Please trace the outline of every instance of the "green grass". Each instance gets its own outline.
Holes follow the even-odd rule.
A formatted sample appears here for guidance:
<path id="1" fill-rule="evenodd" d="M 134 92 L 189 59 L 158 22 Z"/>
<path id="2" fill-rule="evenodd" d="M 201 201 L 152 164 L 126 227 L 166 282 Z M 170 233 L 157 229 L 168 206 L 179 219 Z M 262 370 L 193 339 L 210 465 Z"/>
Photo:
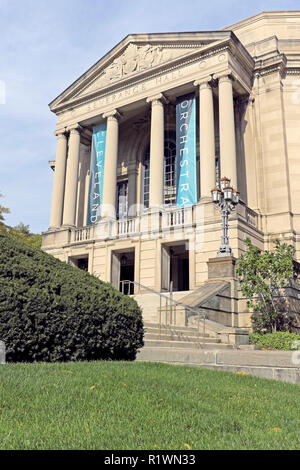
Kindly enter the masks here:
<path id="1" fill-rule="evenodd" d="M 300 449 L 300 388 L 296 385 L 259 379 L 255 377 L 202 369 L 156 364 L 134 363 L 97 363 L 47 364 L 20 364 L 0 366 L 0 449 L 43 449 L 164 450 L 187 450 L 186 443 L 194 450 L 203 449 Z"/>

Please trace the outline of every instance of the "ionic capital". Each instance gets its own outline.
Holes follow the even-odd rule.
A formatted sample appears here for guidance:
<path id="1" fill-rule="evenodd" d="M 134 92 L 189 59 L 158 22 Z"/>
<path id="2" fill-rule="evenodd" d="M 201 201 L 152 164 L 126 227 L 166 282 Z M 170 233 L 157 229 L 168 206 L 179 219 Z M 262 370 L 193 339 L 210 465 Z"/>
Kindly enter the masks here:
<path id="1" fill-rule="evenodd" d="M 64 130 L 56 131 L 55 131 L 54 135 L 56 136 L 58 140 L 60 139 L 64 140 L 68 138 L 67 137 L 65 133 L 65 128 Z"/>
<path id="2" fill-rule="evenodd" d="M 121 119 L 122 115 L 120 112 L 115 109 L 103 114 L 102 116 L 103 118 L 108 120 L 109 121 L 119 121 Z"/>
<path id="3" fill-rule="evenodd" d="M 71 134 L 80 135 L 80 134 L 83 130 L 83 129 L 78 123 L 76 124 L 75 124 L 71 126 L 67 127 L 67 131 L 71 132 L 69 133 Z"/>
<path id="4" fill-rule="evenodd" d="M 219 80 L 219 83 L 228 82 L 232 82 L 234 79 L 234 75 L 232 70 L 228 68 L 229 69 L 224 70 L 213 75 L 213 77 L 215 80 Z"/>
<path id="5" fill-rule="evenodd" d="M 210 75 L 202 78 L 200 78 L 194 82 L 194 86 L 199 86 L 200 89 L 204 89 L 206 88 L 210 89 L 212 86 L 211 81 L 212 83 L 212 76 Z"/>
<path id="6" fill-rule="evenodd" d="M 147 98 L 146 102 L 152 104 L 152 106 L 156 105 L 160 104 L 158 105 L 168 104 L 169 102 L 169 100 L 161 93 L 158 94 Z"/>

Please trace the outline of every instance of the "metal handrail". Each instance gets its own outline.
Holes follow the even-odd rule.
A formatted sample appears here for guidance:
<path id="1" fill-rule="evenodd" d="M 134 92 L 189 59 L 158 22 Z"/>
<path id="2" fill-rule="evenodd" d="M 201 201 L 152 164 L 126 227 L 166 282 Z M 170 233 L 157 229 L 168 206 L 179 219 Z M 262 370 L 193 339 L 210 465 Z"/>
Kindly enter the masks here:
<path id="1" fill-rule="evenodd" d="M 176 312 L 176 306 L 179 306 L 197 315 L 198 319 L 198 335 L 200 338 L 200 319 L 203 320 L 203 342 L 205 342 L 206 326 L 205 324 L 206 316 L 205 314 L 200 314 L 199 310 L 195 310 L 182 302 L 177 301 L 172 298 L 165 295 L 154 290 L 135 281 L 124 280 L 120 282 L 122 289 L 121 291 L 124 295 L 124 289 L 125 285 L 128 285 L 128 291 L 130 296 L 130 285 L 137 286 L 160 297 L 160 306 L 159 313 L 160 311 L 159 320 L 159 336 L 161 336 L 161 327 L 162 321 L 161 317 L 162 303 L 162 299 L 166 299 L 166 321 L 167 317 L 168 301 L 170 303 L 170 323 L 172 319 L 172 315 L 173 311 L 171 307 L 171 304 L 175 304 L 175 314 Z M 165 326 L 171 329 L 171 325 L 167 325 L 167 321 L 166 322 Z M 172 297 L 172 288 L 170 294 Z M 200 345 L 200 339 L 199 342 Z"/>

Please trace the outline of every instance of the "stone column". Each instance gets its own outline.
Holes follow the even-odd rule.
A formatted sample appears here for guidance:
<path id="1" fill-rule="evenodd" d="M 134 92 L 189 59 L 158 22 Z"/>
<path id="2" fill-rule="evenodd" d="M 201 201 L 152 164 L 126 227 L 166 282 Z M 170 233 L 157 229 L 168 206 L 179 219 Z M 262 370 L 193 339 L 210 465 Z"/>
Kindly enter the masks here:
<path id="1" fill-rule="evenodd" d="M 214 78 L 219 78 L 219 108 L 220 130 L 220 142 L 221 172 L 221 176 L 230 178 L 232 186 L 237 190 L 237 176 L 236 153 L 235 124 L 234 113 L 233 92 L 232 79 L 228 71 L 223 74 L 214 75 Z"/>
<path id="2" fill-rule="evenodd" d="M 149 205 L 150 209 L 155 210 L 161 208 L 164 202 L 164 105 L 167 101 L 161 93 L 157 95 L 149 98 L 146 101 L 151 104 L 151 128 L 150 151 L 150 184 Z"/>
<path id="3" fill-rule="evenodd" d="M 78 177 L 79 158 L 80 152 L 80 126 L 77 126 L 70 129 L 69 146 L 67 165 L 66 179 L 65 188 L 65 197 L 63 217 L 63 225 L 66 227 L 74 227 L 76 219 L 76 205 L 77 199 Z"/>
<path id="4" fill-rule="evenodd" d="M 104 178 L 103 191 L 102 218 L 109 218 L 116 219 L 116 203 L 117 171 L 118 151 L 119 129 L 119 120 L 121 116 L 116 109 L 111 112 L 104 114 L 102 118 L 107 118 L 106 152 L 105 153 Z"/>
<path id="5" fill-rule="evenodd" d="M 57 143 L 56 159 L 55 168 L 53 185 L 52 200 L 51 212 L 50 221 L 50 230 L 53 229 L 54 230 L 60 228 L 62 224 L 63 210 L 64 199 L 65 179 L 66 173 L 67 151 L 67 138 L 64 133 L 60 133 L 56 135 L 58 140 Z"/>
<path id="6" fill-rule="evenodd" d="M 211 191 L 216 185 L 216 168 L 215 145 L 214 107 L 213 102 L 213 92 L 210 82 L 212 77 L 206 77 L 206 78 L 196 81 L 194 85 L 199 85 L 200 128 L 200 192 L 201 198 L 206 197 L 211 198 Z"/>

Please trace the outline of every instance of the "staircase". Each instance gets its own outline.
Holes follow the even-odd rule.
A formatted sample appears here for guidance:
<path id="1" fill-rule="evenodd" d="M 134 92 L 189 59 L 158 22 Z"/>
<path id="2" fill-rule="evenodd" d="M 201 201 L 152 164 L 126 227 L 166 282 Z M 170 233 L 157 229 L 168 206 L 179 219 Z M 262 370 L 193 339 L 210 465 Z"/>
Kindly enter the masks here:
<path id="1" fill-rule="evenodd" d="M 144 357 L 157 357 L 160 351 L 163 356 L 166 350 L 180 353 L 184 351 L 215 350 L 232 349 L 249 344 L 249 335 L 247 330 L 229 326 L 228 318 L 231 319 L 230 283 L 222 280 L 208 280 L 202 286 L 193 292 L 174 292 L 171 299 L 168 293 L 162 294 L 142 285 L 132 281 L 121 281 L 125 283 L 135 285 L 147 292 L 133 296 L 142 309 L 145 329 L 145 336 Z"/>
<path id="2" fill-rule="evenodd" d="M 161 326 L 155 323 L 145 323 L 145 336 L 144 340 L 145 344 L 144 349 L 150 350 L 154 348 L 166 348 L 189 349 L 233 349 L 235 346 L 227 342 L 223 342 L 221 337 L 217 337 L 210 333 L 204 332 L 201 327 L 199 332 L 197 328 L 189 327 L 181 327 L 161 325 Z"/>

